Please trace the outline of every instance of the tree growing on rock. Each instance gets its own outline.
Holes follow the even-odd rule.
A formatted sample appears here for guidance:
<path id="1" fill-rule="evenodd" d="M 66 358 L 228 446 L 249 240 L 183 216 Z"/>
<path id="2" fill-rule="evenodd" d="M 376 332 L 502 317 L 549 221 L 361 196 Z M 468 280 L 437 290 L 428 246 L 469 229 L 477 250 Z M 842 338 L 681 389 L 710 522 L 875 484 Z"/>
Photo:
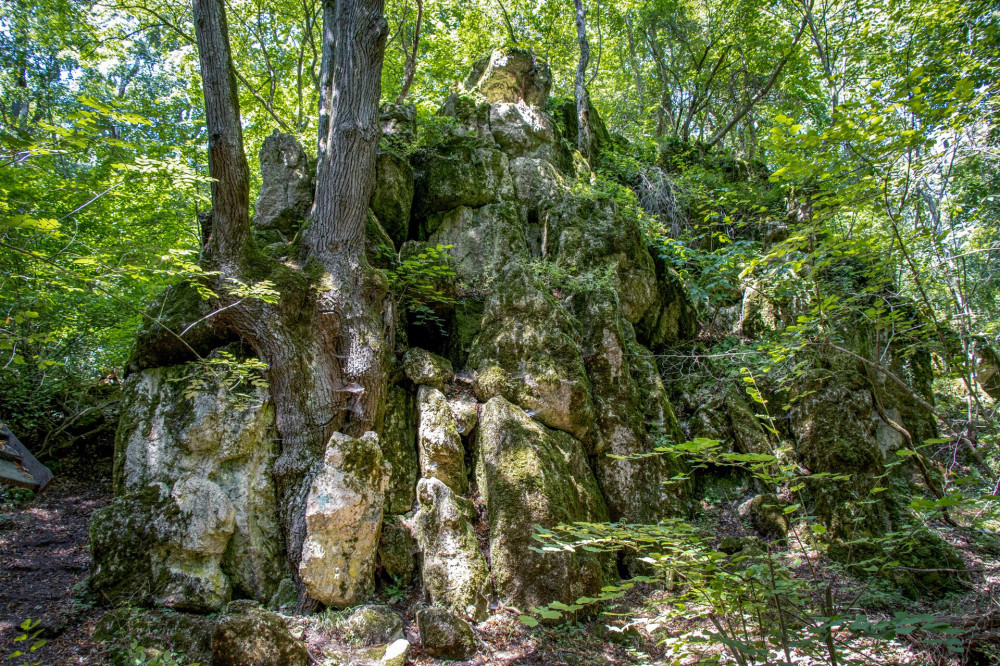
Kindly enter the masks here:
<path id="1" fill-rule="evenodd" d="M 225 284 L 273 281 L 279 294 L 275 303 L 220 298 L 215 324 L 242 338 L 268 366 L 267 373 L 282 448 L 274 469 L 288 556 L 299 587 L 300 607 L 311 599 L 341 606 L 356 600 L 364 581 L 347 581 L 337 590 L 313 581 L 322 576 L 311 570 L 307 581 L 299 569 L 311 524 L 306 505 L 315 492 L 309 485 L 325 460 L 348 460 L 372 448 L 355 438 L 380 426 L 387 380 L 386 321 L 392 321 L 385 278 L 369 266 L 364 255 L 365 225 L 379 139 L 378 108 L 381 90 L 380 78 L 387 33 L 382 0 L 338 0 L 335 6 L 324 2 L 321 115 L 315 201 L 308 226 L 303 230 L 286 262 L 265 256 L 254 244 L 249 225 L 249 178 L 223 0 L 194 0 L 194 15 L 205 101 L 213 209 L 201 267 L 216 273 L 214 291 L 225 294 Z M 368 529 L 378 531 L 378 520 Z"/>

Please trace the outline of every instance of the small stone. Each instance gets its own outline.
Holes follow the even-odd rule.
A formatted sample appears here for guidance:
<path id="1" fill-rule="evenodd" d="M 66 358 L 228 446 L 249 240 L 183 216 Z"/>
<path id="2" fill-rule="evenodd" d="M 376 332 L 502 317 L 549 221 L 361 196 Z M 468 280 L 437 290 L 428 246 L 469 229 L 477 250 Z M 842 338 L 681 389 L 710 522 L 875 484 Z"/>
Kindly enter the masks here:
<path id="1" fill-rule="evenodd" d="M 425 650 L 430 656 L 444 659 L 459 660 L 467 660 L 475 654 L 476 648 L 475 637 L 469 624 L 448 610 L 437 608 L 430 608 L 419 611 L 416 615 L 421 640 Z"/>
<path id="2" fill-rule="evenodd" d="M 347 639 L 353 644 L 365 647 L 369 647 L 383 644 L 403 638 L 403 623 L 401 618 L 387 606 L 381 605 L 358 606 L 345 622 L 345 628 Z"/>
<path id="3" fill-rule="evenodd" d="M 448 360 L 425 350 L 417 348 L 411 348 L 404 354 L 403 361 L 404 371 L 408 379 L 418 386 L 431 386 L 442 390 L 445 382 L 451 380 L 454 374 L 453 368 Z"/>
<path id="4" fill-rule="evenodd" d="M 212 636 L 212 665 L 217 666 L 306 666 L 309 662 L 309 656 L 305 646 L 294 638 L 279 615 L 259 608 L 244 609 L 240 608 L 239 612 L 225 614 Z"/>
<path id="5" fill-rule="evenodd" d="M 410 649 L 410 643 L 404 639 L 398 639 L 386 647 L 385 653 L 380 662 L 380 666 L 405 666 Z"/>

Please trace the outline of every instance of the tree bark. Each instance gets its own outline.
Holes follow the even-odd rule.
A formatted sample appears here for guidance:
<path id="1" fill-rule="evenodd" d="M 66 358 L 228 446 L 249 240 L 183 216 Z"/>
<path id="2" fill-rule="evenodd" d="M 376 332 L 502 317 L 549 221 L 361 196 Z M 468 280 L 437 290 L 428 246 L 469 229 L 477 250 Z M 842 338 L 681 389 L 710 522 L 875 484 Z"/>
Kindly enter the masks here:
<path id="1" fill-rule="evenodd" d="M 249 229 L 249 183 L 223 0 L 194 0 L 194 14 L 206 103 L 214 225 L 204 261 L 220 273 L 213 290 L 225 295 L 227 280 L 269 279 L 277 285 L 280 296 L 277 304 L 243 298 L 220 314 L 217 322 L 241 336 L 268 365 L 267 376 L 282 448 L 273 468 L 288 559 L 296 578 L 306 535 L 305 502 L 310 484 L 322 463 L 327 442 L 337 430 L 353 435 L 381 428 L 381 408 L 387 380 L 386 311 L 386 278 L 368 266 L 363 255 L 366 213 L 374 176 L 375 155 L 379 139 L 378 111 L 381 71 L 387 29 L 382 13 L 384 0 L 324 0 L 324 27 L 318 179 L 312 221 L 302 235 L 301 263 L 268 260 L 254 249 Z M 300 610 L 313 607 L 300 580 Z"/>
<path id="2" fill-rule="evenodd" d="M 578 43 L 580 52 L 575 81 L 575 91 L 578 121 L 578 137 L 577 141 L 578 149 L 588 162 L 592 161 L 593 137 L 589 113 L 590 103 L 586 83 L 586 71 L 589 65 L 590 47 L 586 32 L 586 18 L 583 0 L 574 0 L 576 11 L 576 26 Z"/>

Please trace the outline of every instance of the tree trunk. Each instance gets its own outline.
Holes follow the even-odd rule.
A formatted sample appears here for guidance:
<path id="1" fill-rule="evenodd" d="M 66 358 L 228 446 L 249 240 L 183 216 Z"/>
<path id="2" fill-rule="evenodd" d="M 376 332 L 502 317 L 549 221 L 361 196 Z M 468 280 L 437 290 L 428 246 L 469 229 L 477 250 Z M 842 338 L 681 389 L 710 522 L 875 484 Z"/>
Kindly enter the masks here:
<path id="1" fill-rule="evenodd" d="M 417 10 L 412 47 L 406 54 L 406 60 L 404 70 L 404 75 L 401 88 L 396 100 L 397 105 L 403 104 L 409 92 L 415 76 L 417 55 L 419 44 L 422 20 L 423 0 L 416 0 Z"/>
<path id="2" fill-rule="evenodd" d="M 592 161 L 593 139 L 589 113 L 590 104 L 589 99 L 589 94 L 586 87 L 586 71 L 589 64 L 590 48 L 586 33 L 586 22 L 585 9 L 582 0 L 575 0 L 576 14 L 576 28 L 580 54 L 575 79 L 575 91 L 578 121 L 578 151 L 590 162 Z"/>
<path id="3" fill-rule="evenodd" d="M 379 138 L 378 112 L 381 70 L 387 31 L 380 0 L 324 0 L 323 67 L 321 83 L 319 159 L 315 202 L 311 223 L 301 236 L 300 263 L 283 263 L 265 258 L 254 249 L 249 228 L 249 183 L 223 0 L 194 0 L 194 16 L 206 104 L 213 206 L 211 234 L 203 263 L 220 273 L 213 290 L 223 295 L 232 279 L 244 283 L 268 279 L 276 284 L 280 295 L 276 305 L 253 299 L 232 299 L 217 321 L 241 336 L 268 365 L 267 375 L 282 449 L 274 467 L 289 564 L 296 577 L 306 534 L 305 503 L 310 484 L 323 462 L 325 450 L 334 432 L 356 435 L 381 428 L 381 407 L 386 385 L 385 277 L 368 267 L 363 254 L 366 213 L 374 176 L 374 161 Z M 305 587 L 299 580 L 301 610 L 311 607 Z"/>

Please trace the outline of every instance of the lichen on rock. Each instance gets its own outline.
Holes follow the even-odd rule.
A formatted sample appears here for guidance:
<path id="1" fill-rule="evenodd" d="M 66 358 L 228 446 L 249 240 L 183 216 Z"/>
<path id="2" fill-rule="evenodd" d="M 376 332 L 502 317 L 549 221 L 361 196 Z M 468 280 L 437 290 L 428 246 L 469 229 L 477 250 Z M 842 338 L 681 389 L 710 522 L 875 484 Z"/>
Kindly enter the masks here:
<path id="1" fill-rule="evenodd" d="M 437 389 L 427 386 L 422 386 L 418 389 L 417 402 L 419 416 L 418 443 L 421 477 L 439 479 L 458 494 L 464 494 L 468 487 L 468 478 L 465 466 L 465 450 L 449 405 L 443 393 Z"/>
<path id="2" fill-rule="evenodd" d="M 554 553 L 537 553 L 532 535 L 535 526 L 549 528 L 578 521 L 597 522 L 608 520 L 608 513 L 582 444 L 566 433 L 548 428 L 533 420 L 520 408 L 500 396 L 486 403 L 481 413 L 477 468 L 478 486 L 488 510 L 490 530 L 490 564 L 500 599 L 522 609 L 542 605 L 558 600 L 569 604 L 582 595 L 597 596 L 606 580 L 608 560 L 601 555 L 582 551 Z"/>
<path id="3" fill-rule="evenodd" d="M 305 505 L 306 536 L 302 548 L 299 575 L 307 593 L 311 598 L 330 606 L 345 607 L 361 602 L 373 588 L 378 536 L 383 515 L 384 497 L 390 474 L 389 465 L 384 465 L 376 434 L 369 432 L 359 439 L 335 432 L 327 445 L 323 464 L 311 483 Z"/>
<path id="4" fill-rule="evenodd" d="M 471 524 L 476 512 L 471 502 L 457 495 L 439 479 L 423 477 L 418 484 L 418 499 L 420 508 L 414 519 L 416 537 L 422 557 L 421 575 L 423 591 L 432 603 L 445 607 L 467 618 L 477 621 L 484 619 L 487 606 L 489 571 L 487 564 L 480 551 L 477 537 Z"/>

